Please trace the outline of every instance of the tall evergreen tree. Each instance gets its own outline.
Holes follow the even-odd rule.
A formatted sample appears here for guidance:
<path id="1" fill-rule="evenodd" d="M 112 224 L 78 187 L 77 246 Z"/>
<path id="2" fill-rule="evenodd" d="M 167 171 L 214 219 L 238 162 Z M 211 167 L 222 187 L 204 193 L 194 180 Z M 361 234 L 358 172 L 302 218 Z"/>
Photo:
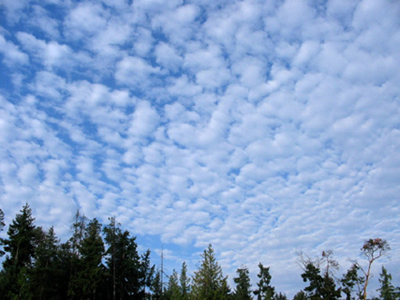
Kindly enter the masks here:
<path id="1" fill-rule="evenodd" d="M 4 213 L 0 208 L 0 232 L 3 231 L 4 225 L 5 227 L 4 217 Z M 4 251 L 0 249 L 0 257 L 2 257 L 5 253 Z M 0 246 L 4 245 L 3 244 L 1 240 L 0 241 Z"/>
<path id="2" fill-rule="evenodd" d="M 382 270 L 380 276 L 379 283 L 380 281 L 381 286 L 378 290 L 380 293 L 380 299 L 385 300 L 395 300 L 400 299 L 400 290 L 398 287 L 396 288 L 392 285 L 391 280 L 392 282 L 392 276 L 391 274 L 387 272 L 386 268 L 382 265 Z"/>
<path id="3" fill-rule="evenodd" d="M 275 294 L 273 298 L 273 300 L 288 300 L 287 296 L 284 294 L 280 292 L 279 293 L 275 293 Z"/>
<path id="4" fill-rule="evenodd" d="M 185 262 L 182 263 L 181 271 L 179 279 L 180 283 L 181 294 L 182 300 L 188 300 L 189 298 L 191 286 L 190 285 L 190 277 L 187 276 L 187 266 Z"/>
<path id="5" fill-rule="evenodd" d="M 345 294 L 346 296 L 346 300 L 358 300 L 362 299 L 362 287 L 364 283 L 364 277 L 359 277 L 358 272 L 360 268 L 358 264 L 354 263 L 348 271 L 344 274 L 342 279 L 340 279 L 340 282 L 342 286 L 342 290 Z"/>
<path id="6" fill-rule="evenodd" d="M 248 269 L 245 267 L 241 267 L 243 268 L 238 268 L 236 272 L 238 276 L 233 279 L 236 285 L 236 289 L 234 295 L 234 299 L 237 300 L 250 300 L 252 299 L 251 292 L 251 287 L 249 273 Z"/>
<path id="7" fill-rule="evenodd" d="M 227 278 L 223 276 L 222 270 L 217 261 L 215 257 L 214 251 L 211 244 L 205 249 L 202 255 L 202 260 L 201 265 L 195 273 L 193 279 L 192 294 L 192 299 L 197 300 L 214 300 L 226 298 L 229 291 L 229 288 L 227 284 Z"/>
<path id="8" fill-rule="evenodd" d="M 301 275 L 304 282 L 309 282 L 309 286 L 304 289 L 307 293 L 309 298 L 312 300 L 322 299 L 327 300 L 335 300 L 339 299 L 341 294 L 341 290 L 336 288 L 336 285 L 332 277 L 326 272 L 324 276 L 321 276 L 320 269 L 315 266 L 310 262 L 306 267 L 305 272 Z"/>
<path id="9" fill-rule="evenodd" d="M 130 237 L 129 231 L 122 231 L 116 222 L 114 218 L 110 218 L 110 224 L 104 228 L 105 240 L 107 245 L 106 254 L 106 261 L 108 281 L 111 284 L 107 287 L 111 291 L 112 299 L 130 299 L 135 296 L 135 299 L 144 299 L 147 294 L 146 288 L 151 287 L 154 270 L 154 266 L 150 266 L 150 250 L 139 256 L 135 237 Z"/>
<path id="10" fill-rule="evenodd" d="M 4 299 L 30 299 L 29 288 L 29 274 L 31 270 L 36 247 L 37 231 L 31 209 L 27 203 L 9 226 L 8 233 L 8 239 L 2 239 L 2 243 L 4 246 L 4 250 L 7 254 L 4 262 L 3 263 L 3 269 L 0 276 L 0 291 L 0 296 Z"/>
<path id="11" fill-rule="evenodd" d="M 87 220 L 86 216 L 81 214 L 79 210 L 78 210 L 75 215 L 74 221 L 71 227 L 73 231 L 71 238 L 62 246 L 63 254 L 63 259 L 65 263 L 65 268 L 69 268 L 68 285 L 68 292 L 67 290 L 68 299 L 73 300 L 78 300 L 82 292 L 82 284 L 80 281 L 79 275 L 82 271 L 82 266 L 80 249 L 85 233 L 87 225 Z"/>
<path id="12" fill-rule="evenodd" d="M 258 300 L 272 300 L 274 296 L 275 292 L 275 288 L 270 285 L 271 279 L 272 278 L 269 272 L 270 267 L 264 267 L 261 262 L 260 264 L 259 262 L 259 268 L 260 270 L 258 275 L 259 281 L 257 284 L 258 288 L 254 291 L 254 293 L 257 297 Z"/>
<path id="13" fill-rule="evenodd" d="M 293 300 L 306 300 L 308 299 L 306 294 L 305 292 L 301 290 L 302 291 L 300 291 L 294 295 L 294 296 Z"/>
<path id="14" fill-rule="evenodd" d="M 164 293 L 162 284 L 161 277 L 162 276 L 161 271 L 158 270 L 155 275 L 152 281 L 152 283 L 150 287 L 152 293 L 151 295 L 151 299 L 154 300 L 159 300 L 163 299 L 163 295 Z"/>
<path id="15" fill-rule="evenodd" d="M 181 300 L 182 298 L 181 287 L 180 289 L 178 274 L 175 269 L 174 269 L 172 273 L 169 277 L 168 284 L 168 286 L 166 294 L 167 297 L 165 298 L 172 300 Z"/>
<path id="16" fill-rule="evenodd" d="M 100 284 L 103 278 L 102 260 L 104 252 L 104 244 L 101 235 L 101 225 L 96 218 L 90 221 L 86 229 L 84 237 L 79 248 L 79 251 L 81 255 L 81 265 L 78 273 L 78 277 L 80 288 L 82 295 L 85 299 L 91 299 L 96 300 L 101 288 Z"/>
<path id="17" fill-rule="evenodd" d="M 60 287 L 61 284 L 59 276 L 59 271 L 61 266 L 58 260 L 58 244 L 59 242 L 55 234 L 53 226 L 51 227 L 48 232 L 41 231 L 41 236 L 35 252 L 35 261 L 34 266 L 31 272 L 31 279 L 30 277 L 33 299 L 50 299 L 60 299 L 61 294 Z"/>

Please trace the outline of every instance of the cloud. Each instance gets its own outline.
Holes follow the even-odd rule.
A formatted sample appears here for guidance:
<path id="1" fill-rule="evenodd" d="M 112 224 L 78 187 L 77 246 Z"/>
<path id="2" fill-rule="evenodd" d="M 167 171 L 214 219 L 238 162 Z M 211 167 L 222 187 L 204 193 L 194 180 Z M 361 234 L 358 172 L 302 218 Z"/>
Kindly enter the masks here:
<path id="1" fill-rule="evenodd" d="M 151 75 L 156 75 L 160 73 L 160 68 L 151 66 L 144 60 L 138 57 L 128 56 L 119 61 L 116 66 L 115 78 L 118 83 L 134 87 L 143 87 L 140 85 L 150 86 L 152 85 L 151 80 L 154 77 Z"/>
<path id="2" fill-rule="evenodd" d="M 99 31 L 105 29 L 107 25 L 107 21 L 106 19 L 109 15 L 107 11 L 103 9 L 101 5 L 97 4 L 98 5 L 87 2 L 84 2 L 79 4 L 70 11 L 69 12 L 64 21 L 64 28 L 65 33 L 69 39 L 76 40 L 80 40 L 86 37 L 91 37 Z"/>
<path id="3" fill-rule="evenodd" d="M 1 35 L 0 38 L 0 52 L 2 53 L 4 62 L 7 66 L 12 67 L 16 65 L 23 65 L 28 63 L 29 62 L 29 58 L 27 54 L 19 50 L 19 47 L 10 41 L 7 41 L 3 35 Z"/>
<path id="4" fill-rule="evenodd" d="M 97 217 L 105 224 L 111 215 L 141 241 L 141 248 L 160 249 L 164 243 L 171 270 L 179 260 L 188 260 L 191 270 L 195 270 L 199 252 L 211 242 L 227 274 L 232 278 L 238 266 L 247 265 L 255 284 L 258 262 L 270 266 L 277 290 L 293 295 L 304 286 L 295 262 L 297 249 L 313 256 L 331 248 L 342 265 L 339 276 L 348 266 L 347 257 L 357 258 L 363 239 L 378 236 L 387 238 L 392 247 L 392 260 L 386 264 L 393 268 L 394 279 L 398 268 L 398 225 L 399 118 L 399 5 L 391 1 L 333 1 L 318 4 L 305 1 L 209 1 L 186 3 L 179 1 L 107 1 L 101 4 L 84 1 L 79 3 L 55 2 L 50 6 L 34 4 L 31 20 L 23 2 L 6 5 L 8 19 L 2 23 L 0 39 L 1 65 L 11 72 L 1 75 L 15 86 L 3 85 L 0 91 L 0 182 L 1 204 L 9 222 L 25 201 L 32 201 L 38 225 L 54 225 L 61 238 L 68 237 L 71 218 L 78 208 L 90 218 Z"/>

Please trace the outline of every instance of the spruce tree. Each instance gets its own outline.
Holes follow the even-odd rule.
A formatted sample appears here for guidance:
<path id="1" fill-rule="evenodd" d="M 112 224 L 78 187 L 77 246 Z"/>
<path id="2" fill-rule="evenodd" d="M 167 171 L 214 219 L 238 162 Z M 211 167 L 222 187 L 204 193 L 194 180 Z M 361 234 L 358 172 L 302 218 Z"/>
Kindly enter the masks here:
<path id="1" fill-rule="evenodd" d="M 324 276 L 321 276 L 319 268 L 315 266 L 310 262 L 306 267 L 305 272 L 301 275 L 304 282 L 309 282 L 309 286 L 304 289 L 307 293 L 308 298 L 312 300 L 324 299 L 325 300 L 336 300 L 340 298 L 341 293 L 341 289 L 336 289 L 336 285 L 332 277 L 330 277 L 327 271 Z"/>
<path id="2" fill-rule="evenodd" d="M 104 244 L 101 235 L 101 225 L 96 218 L 88 223 L 87 229 L 85 233 L 85 237 L 82 242 L 80 248 L 80 252 L 82 256 L 82 267 L 80 276 L 83 283 L 83 293 L 87 299 L 96 299 L 97 294 L 99 291 L 103 275 L 102 260 L 105 249 L 104 248 Z"/>
<path id="3" fill-rule="evenodd" d="M 30 280 L 32 284 L 31 288 L 34 295 L 33 299 L 60 299 L 61 292 L 59 286 L 60 283 L 59 272 L 61 266 L 58 260 L 58 244 L 59 242 L 55 234 L 53 226 L 51 227 L 47 233 L 41 230 L 39 242 L 35 252 L 35 262 L 31 274 Z"/>
<path id="4" fill-rule="evenodd" d="M 259 268 L 260 270 L 258 275 L 259 281 L 257 284 L 258 288 L 253 292 L 257 297 L 258 300 L 272 300 L 274 296 L 275 292 L 275 288 L 270 285 L 271 279 L 272 278 L 269 272 L 270 267 L 264 267 L 262 263 L 259 263 Z"/>
<path id="5" fill-rule="evenodd" d="M 27 203 L 15 218 L 10 225 L 7 233 L 8 235 L 8 239 L 2 239 L 2 243 L 4 246 L 4 250 L 7 254 L 4 262 L 3 263 L 3 269 L 0 276 L 0 295 L 2 299 L 30 299 L 29 274 L 31 272 L 35 251 L 36 243 L 38 232 L 34 223 L 34 220 L 31 209 Z"/>
<path id="6" fill-rule="evenodd" d="M 199 268 L 195 273 L 193 278 L 192 295 L 192 299 L 199 300 L 214 300 L 226 298 L 229 292 L 229 288 L 227 284 L 227 278 L 223 276 L 222 270 L 217 261 L 215 257 L 214 251 L 211 244 L 205 249 L 202 255 L 202 260 L 201 264 Z"/>
<path id="7" fill-rule="evenodd" d="M 150 250 L 139 256 L 135 237 L 131 237 L 129 231 L 122 231 L 118 224 L 116 223 L 115 218 L 111 218 L 109 223 L 103 230 L 107 247 L 106 252 L 106 262 L 108 282 L 107 288 L 112 296 L 110 299 L 129 299 L 135 296 L 135 299 L 144 299 L 147 295 L 146 288 L 151 286 L 154 270 L 154 266 L 150 266 Z"/>
<path id="8" fill-rule="evenodd" d="M 182 298 L 181 289 L 179 285 L 179 281 L 178 274 L 175 269 L 174 269 L 172 273 L 169 277 L 168 284 L 167 292 L 166 293 L 166 297 L 167 299 L 176 300 L 181 300 Z"/>
<path id="9" fill-rule="evenodd" d="M 392 280 L 392 276 L 391 274 L 387 272 L 386 268 L 382 265 L 382 270 L 380 276 L 379 283 L 380 281 L 381 286 L 378 290 L 380 293 L 380 299 L 385 300 L 396 300 L 400 298 L 400 289 L 393 286 L 391 282 Z"/>
<path id="10" fill-rule="evenodd" d="M 342 291 L 344 292 L 346 296 L 346 300 L 350 300 L 355 299 L 357 300 L 362 299 L 362 287 L 364 284 L 364 277 L 359 277 L 358 272 L 360 268 L 358 264 L 354 263 L 348 271 L 344 274 L 342 279 L 340 279 L 340 282 L 342 286 Z"/>
<path id="11" fill-rule="evenodd" d="M 187 266 L 185 262 L 182 263 L 181 271 L 179 279 L 181 292 L 181 299 L 183 300 L 187 300 L 189 299 L 190 289 L 190 279 L 187 275 Z"/>
<path id="12" fill-rule="evenodd" d="M 238 268 L 236 272 L 238 277 L 236 277 L 233 279 L 236 285 L 236 289 L 234 295 L 234 299 L 237 300 L 250 300 L 252 299 L 251 292 L 251 287 L 249 273 L 248 269 L 245 267 L 241 267 L 243 268 Z"/>
<path id="13" fill-rule="evenodd" d="M 0 232 L 4 230 L 3 229 L 5 225 L 4 218 L 4 214 L 2 210 L 0 208 Z M 0 249 L 0 257 L 2 257 L 5 253 L 4 251 Z M 0 239 L 0 243 L 1 247 L 3 243 Z"/>

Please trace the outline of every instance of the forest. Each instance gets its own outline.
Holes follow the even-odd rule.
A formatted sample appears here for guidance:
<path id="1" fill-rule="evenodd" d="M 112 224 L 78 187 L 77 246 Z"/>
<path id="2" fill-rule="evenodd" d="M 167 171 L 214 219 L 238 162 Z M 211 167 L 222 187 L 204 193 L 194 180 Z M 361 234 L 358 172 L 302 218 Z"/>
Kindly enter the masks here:
<path id="1" fill-rule="evenodd" d="M 248 268 L 244 267 L 237 269 L 233 287 L 229 286 L 228 281 L 216 259 L 214 250 L 211 244 L 203 251 L 198 269 L 190 277 L 184 261 L 180 267 L 180 272 L 173 270 L 172 274 L 168 274 L 168 281 L 164 283 L 160 272 L 150 261 L 150 250 L 139 253 L 135 237 L 121 227 L 114 218 L 110 218 L 108 225 L 103 226 L 96 218 L 89 220 L 77 211 L 72 226 L 72 235 L 66 242 L 61 243 L 52 227 L 46 230 L 36 225 L 30 206 L 26 204 L 8 226 L 7 237 L 0 240 L 0 256 L 4 257 L 0 276 L 0 299 L 43 300 L 59 299 L 78 300 L 100 300 L 104 299 L 117 300 L 132 299 L 189 300 L 284 300 L 289 298 L 284 294 L 277 291 L 271 284 L 270 268 L 259 263 L 258 283 L 251 285 Z M 389 251 L 390 247 L 386 240 L 374 238 L 365 241 L 360 250 L 369 263 L 364 268 L 355 260 L 349 270 L 340 278 L 336 278 L 332 272 L 339 267 L 331 250 L 323 251 L 321 257 L 311 258 L 303 253 L 298 253 L 298 261 L 303 271 L 301 277 L 307 286 L 296 294 L 292 300 L 342 299 L 351 300 L 381 299 L 386 300 L 400 299 L 400 288 L 392 286 L 392 277 L 383 265 L 379 278 L 380 287 L 377 291 L 378 298 L 369 298 L 367 292 L 368 284 L 371 278 L 371 265 Z M 0 231 L 5 230 L 4 213 L 0 208 Z"/>

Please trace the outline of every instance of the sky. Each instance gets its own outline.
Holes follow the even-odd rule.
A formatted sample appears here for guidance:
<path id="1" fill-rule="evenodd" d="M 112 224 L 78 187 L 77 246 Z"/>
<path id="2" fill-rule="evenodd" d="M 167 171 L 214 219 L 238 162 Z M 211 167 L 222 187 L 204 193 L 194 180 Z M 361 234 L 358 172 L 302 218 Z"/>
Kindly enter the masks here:
<path id="1" fill-rule="evenodd" d="M 382 263 L 393 274 L 394 284 L 400 285 L 400 16 L 400 2 L 395 0 L 241 0 L 104 0 L 100 1 L 44 0 L 0 0 L 0 207 L 5 213 L 7 227 L 25 203 L 30 203 L 37 226 L 52 227 L 63 241 L 70 236 L 73 216 L 78 209 L 89 218 L 96 218 L 105 225 L 112 216 L 136 237 L 141 250 L 152 250 L 152 262 L 159 266 L 162 248 L 166 272 L 179 271 L 183 260 L 187 262 L 191 273 L 199 266 L 200 254 L 211 242 L 219 263 L 232 282 L 236 269 L 244 265 L 248 268 L 255 288 L 259 261 L 270 268 L 275 289 L 291 296 L 304 287 L 296 253 L 302 251 L 311 257 L 319 256 L 323 250 L 332 250 L 341 267 L 336 274 L 339 278 L 350 266 L 352 258 L 366 266 L 359 250 L 367 238 L 385 238 L 392 248 L 388 256 L 374 263 L 372 290 L 375 295 Z"/>

